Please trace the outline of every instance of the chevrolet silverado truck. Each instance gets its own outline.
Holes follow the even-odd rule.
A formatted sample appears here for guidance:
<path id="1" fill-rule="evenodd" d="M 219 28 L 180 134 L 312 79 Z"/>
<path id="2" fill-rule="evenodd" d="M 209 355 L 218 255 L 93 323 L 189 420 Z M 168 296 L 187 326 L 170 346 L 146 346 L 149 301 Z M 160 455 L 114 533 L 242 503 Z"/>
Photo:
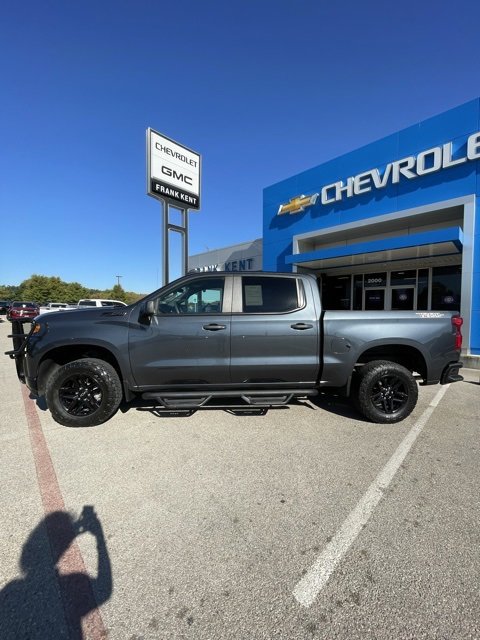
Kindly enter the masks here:
<path id="1" fill-rule="evenodd" d="M 18 376 L 36 397 L 44 397 L 54 420 L 65 426 L 95 426 L 108 420 L 119 408 L 139 398 L 163 410 L 191 410 L 212 405 L 265 408 L 289 403 L 294 398 L 315 396 L 325 388 L 352 398 L 360 412 L 371 422 L 394 423 L 406 418 L 416 406 L 419 382 L 424 385 L 459 381 L 462 319 L 456 312 L 324 311 L 317 281 L 313 275 L 300 273 L 247 273 L 217 272 L 186 275 L 127 307 L 78 309 L 37 316 L 27 336 L 20 323 L 13 330 L 14 349 L 6 354 L 16 360 Z"/>

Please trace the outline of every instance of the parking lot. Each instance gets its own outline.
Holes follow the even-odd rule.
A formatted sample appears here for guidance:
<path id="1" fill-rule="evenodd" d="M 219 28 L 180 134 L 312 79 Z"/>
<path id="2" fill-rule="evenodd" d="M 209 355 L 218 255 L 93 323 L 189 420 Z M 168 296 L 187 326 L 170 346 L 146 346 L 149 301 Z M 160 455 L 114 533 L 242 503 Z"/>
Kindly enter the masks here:
<path id="1" fill-rule="evenodd" d="M 330 397 L 268 411 L 264 416 L 237 416 L 221 410 L 201 410 L 187 417 L 165 417 L 144 406 L 120 412 L 102 426 L 77 431 L 56 424 L 41 402 L 34 401 L 16 378 L 14 362 L 3 355 L 0 359 L 1 518 L 0 553 L 0 637 L 5 638 L 107 638 L 123 640 L 190 638 L 197 640 L 349 638 L 480 638 L 480 540 L 479 477 L 480 371 L 464 370 L 465 381 L 447 386 L 421 387 L 418 407 L 407 420 L 394 426 L 366 423 L 346 402 Z M 10 322 L 0 322 L 0 353 L 10 348 Z"/>

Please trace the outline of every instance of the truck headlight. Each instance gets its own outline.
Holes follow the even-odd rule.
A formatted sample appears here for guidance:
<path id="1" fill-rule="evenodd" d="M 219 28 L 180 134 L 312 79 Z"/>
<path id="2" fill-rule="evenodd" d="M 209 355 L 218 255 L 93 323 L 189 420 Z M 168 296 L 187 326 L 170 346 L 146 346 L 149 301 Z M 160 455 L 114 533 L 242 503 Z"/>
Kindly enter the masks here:
<path id="1" fill-rule="evenodd" d="M 33 324 L 32 333 L 31 335 L 37 335 L 43 331 L 41 330 L 45 327 L 44 326 L 43 324 L 34 322 Z"/>

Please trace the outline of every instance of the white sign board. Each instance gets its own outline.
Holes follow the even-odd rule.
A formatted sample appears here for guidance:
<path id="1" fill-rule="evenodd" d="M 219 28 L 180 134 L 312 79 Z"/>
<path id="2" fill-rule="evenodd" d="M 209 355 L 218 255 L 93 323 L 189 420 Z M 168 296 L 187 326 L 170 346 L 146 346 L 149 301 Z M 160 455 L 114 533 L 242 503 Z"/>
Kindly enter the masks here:
<path id="1" fill-rule="evenodd" d="M 164 199 L 182 208 L 189 209 L 200 209 L 200 201 L 201 155 L 166 137 L 150 128 L 147 128 L 147 194 L 157 198 Z"/>
<path id="2" fill-rule="evenodd" d="M 262 288 L 261 285 L 245 285 L 245 304 L 248 306 L 262 306 L 263 304 Z"/>

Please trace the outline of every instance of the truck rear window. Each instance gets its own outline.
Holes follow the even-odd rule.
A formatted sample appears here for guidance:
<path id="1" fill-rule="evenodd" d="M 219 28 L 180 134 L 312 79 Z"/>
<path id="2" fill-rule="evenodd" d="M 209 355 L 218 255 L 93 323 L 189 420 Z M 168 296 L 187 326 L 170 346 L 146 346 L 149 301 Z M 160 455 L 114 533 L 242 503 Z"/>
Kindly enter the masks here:
<path id="1" fill-rule="evenodd" d="M 242 277 L 242 291 L 243 299 L 242 308 L 244 313 L 278 313 L 292 311 L 299 307 L 297 284 L 296 278 L 286 278 L 254 276 Z"/>

